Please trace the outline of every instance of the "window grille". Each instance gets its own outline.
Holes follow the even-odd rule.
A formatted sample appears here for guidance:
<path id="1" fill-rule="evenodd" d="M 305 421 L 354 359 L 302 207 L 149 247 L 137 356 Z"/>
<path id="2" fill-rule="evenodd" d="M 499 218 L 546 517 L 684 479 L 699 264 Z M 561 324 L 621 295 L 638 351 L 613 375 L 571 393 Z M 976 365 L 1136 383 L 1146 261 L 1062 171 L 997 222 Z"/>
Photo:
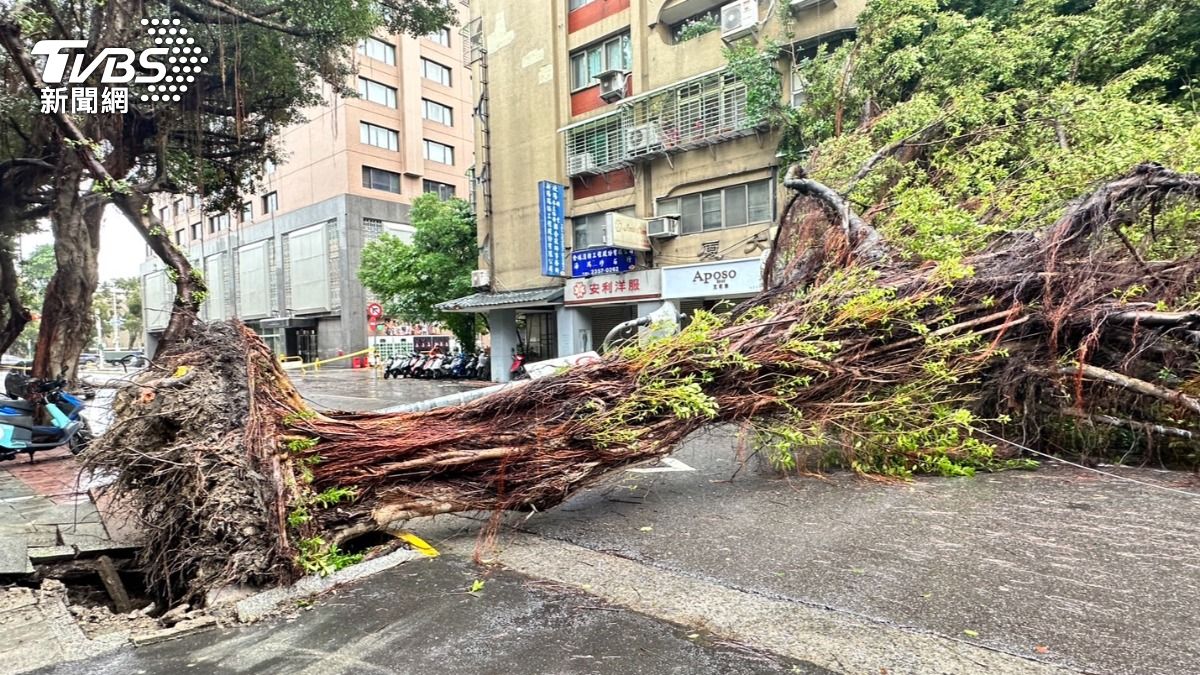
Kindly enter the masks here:
<path id="1" fill-rule="evenodd" d="M 671 87 L 628 99 L 617 110 L 571 127 L 564 132 L 568 175 L 572 176 L 609 171 L 655 157 L 723 142 L 753 133 L 755 127 L 747 113 L 747 87 L 732 72 L 720 71 L 683 81 Z"/>

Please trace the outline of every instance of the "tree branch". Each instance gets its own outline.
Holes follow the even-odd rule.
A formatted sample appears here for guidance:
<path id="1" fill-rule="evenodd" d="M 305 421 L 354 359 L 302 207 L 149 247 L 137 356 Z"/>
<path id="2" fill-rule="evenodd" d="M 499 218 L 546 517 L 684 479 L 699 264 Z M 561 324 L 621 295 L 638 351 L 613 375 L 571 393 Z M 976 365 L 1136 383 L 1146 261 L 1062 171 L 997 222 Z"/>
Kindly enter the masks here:
<path id="1" fill-rule="evenodd" d="M 1108 383 L 1134 392 L 1178 404 L 1195 413 L 1200 414 L 1200 402 L 1193 398 L 1181 392 L 1161 387 L 1140 379 L 1130 377 L 1109 370 L 1086 364 L 1080 364 L 1076 366 L 1066 366 L 1058 368 L 1055 372 L 1059 374 L 1077 376 L 1081 375 L 1086 379 Z"/>

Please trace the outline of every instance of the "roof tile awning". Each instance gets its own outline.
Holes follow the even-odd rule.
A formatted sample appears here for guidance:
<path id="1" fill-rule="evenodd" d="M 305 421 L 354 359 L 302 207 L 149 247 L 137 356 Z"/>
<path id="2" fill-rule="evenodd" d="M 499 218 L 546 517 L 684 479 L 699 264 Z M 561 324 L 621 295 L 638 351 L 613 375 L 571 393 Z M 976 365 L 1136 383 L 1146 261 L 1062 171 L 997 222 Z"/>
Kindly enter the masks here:
<path id="1" fill-rule="evenodd" d="M 508 292 L 484 292 L 440 303 L 435 306 L 440 311 L 452 313 L 463 313 L 484 312 L 496 309 L 519 308 L 561 304 L 563 296 L 563 286 L 550 287 Z"/>

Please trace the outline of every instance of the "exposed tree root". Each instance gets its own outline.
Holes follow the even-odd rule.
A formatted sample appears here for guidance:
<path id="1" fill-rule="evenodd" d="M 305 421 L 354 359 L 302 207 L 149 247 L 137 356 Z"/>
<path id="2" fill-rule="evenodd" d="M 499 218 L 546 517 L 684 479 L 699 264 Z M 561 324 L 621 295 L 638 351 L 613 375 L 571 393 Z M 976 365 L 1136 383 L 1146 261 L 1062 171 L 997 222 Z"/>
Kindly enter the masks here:
<path id="1" fill-rule="evenodd" d="M 698 316 L 683 334 L 606 356 L 603 361 L 489 396 L 469 405 L 418 414 L 316 414 L 307 409 L 258 337 L 238 324 L 195 325 L 189 339 L 165 349 L 141 386 L 119 392 L 115 427 L 85 457 L 92 468 L 117 472 L 117 492 L 136 500 L 149 536 L 143 556 L 150 583 L 172 600 L 194 599 L 215 585 L 234 582 L 279 583 L 337 554 L 330 544 L 417 516 L 469 510 L 547 509 L 619 468 L 665 456 L 691 432 L 714 423 L 750 421 L 780 461 L 810 445 L 859 470 L 951 472 L 1003 467 L 1003 460 L 970 433 L 978 424 L 1034 442 L 1046 422 L 1045 407 L 1081 409 L 1098 420 L 1119 419 L 1121 432 L 1168 433 L 1175 442 L 1195 444 L 1200 424 L 1192 395 L 1200 386 L 1193 313 L 1156 310 L 1156 302 L 1176 307 L 1195 290 L 1199 259 L 1147 263 L 1114 237 L 1111 225 L 1162 199 L 1200 196 L 1200 178 L 1143 165 L 1073 204 L 1051 232 L 1013 234 L 954 269 L 898 261 L 881 238 L 830 189 L 798 176 L 788 179 L 801 196 L 785 214 L 767 273 L 768 290 L 727 317 Z M 1171 383 L 1157 376 L 1164 368 L 1173 371 Z"/>

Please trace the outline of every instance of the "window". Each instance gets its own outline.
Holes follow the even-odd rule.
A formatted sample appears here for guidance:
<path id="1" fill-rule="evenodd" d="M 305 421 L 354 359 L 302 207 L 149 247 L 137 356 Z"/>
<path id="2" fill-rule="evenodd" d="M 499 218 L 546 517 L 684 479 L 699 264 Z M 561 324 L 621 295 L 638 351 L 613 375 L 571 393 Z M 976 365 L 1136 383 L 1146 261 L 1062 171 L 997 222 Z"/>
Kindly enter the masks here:
<path id="1" fill-rule="evenodd" d="M 629 32 L 580 50 L 571 55 L 572 90 L 576 90 L 596 85 L 596 78 L 599 74 L 612 70 L 630 71 L 632 67 L 631 45 Z"/>
<path id="2" fill-rule="evenodd" d="M 449 165 L 454 165 L 454 147 L 438 142 L 426 139 L 424 142 L 424 159 Z"/>
<path id="3" fill-rule="evenodd" d="M 452 108 L 437 102 L 426 99 L 422 99 L 422 118 L 448 126 L 453 126 L 453 112 Z"/>
<path id="4" fill-rule="evenodd" d="M 451 86 L 451 69 L 443 65 L 425 58 L 421 58 L 422 74 L 424 78 L 446 86 Z"/>
<path id="5" fill-rule="evenodd" d="M 746 184 L 658 201 L 656 211 L 658 215 L 676 215 L 680 217 L 682 233 L 686 234 L 772 221 L 774 208 L 774 198 L 771 180 L 762 180 Z"/>
<path id="6" fill-rule="evenodd" d="M 443 27 L 427 35 L 426 38 L 433 42 L 446 47 L 450 47 L 450 31 L 448 27 Z"/>
<path id="7" fill-rule="evenodd" d="M 183 237 L 185 232 L 182 228 L 175 231 L 174 236 L 174 240 L 177 245 L 182 245 L 183 241 Z"/>
<path id="8" fill-rule="evenodd" d="M 201 229 L 202 225 L 201 222 L 196 222 L 190 225 L 191 237 L 192 240 L 196 240 L 201 238 Z"/>
<path id="9" fill-rule="evenodd" d="M 423 192 L 437 194 L 439 198 L 443 201 L 447 200 L 455 196 L 456 192 L 455 186 L 431 180 L 423 180 Z"/>
<path id="10" fill-rule="evenodd" d="M 227 213 L 209 217 L 209 233 L 215 233 L 228 228 L 230 223 L 230 217 Z"/>
<path id="11" fill-rule="evenodd" d="M 194 209 L 198 207 L 199 201 L 197 195 L 189 195 L 189 209 Z"/>
<path id="12" fill-rule="evenodd" d="M 572 217 L 573 245 L 573 250 L 581 250 L 596 246 L 601 246 L 603 242 L 602 235 L 607 219 L 605 213 Z"/>
<path id="13" fill-rule="evenodd" d="M 360 141 L 365 144 L 394 151 L 398 151 L 398 132 L 384 127 L 365 122 L 360 122 Z"/>
<path id="14" fill-rule="evenodd" d="M 366 166 L 362 166 L 362 175 L 363 187 L 371 189 L 381 190 L 399 194 L 400 192 L 400 174 L 393 172 Z"/>
<path id="15" fill-rule="evenodd" d="M 791 72 L 791 105 L 794 109 L 803 107 L 807 99 L 807 92 L 808 84 L 804 76 L 797 66 Z"/>
<path id="16" fill-rule="evenodd" d="M 359 80 L 359 93 L 361 97 L 369 101 L 392 108 L 397 108 L 397 91 L 396 89 L 369 79 L 360 77 Z"/>
<path id="17" fill-rule="evenodd" d="M 271 214 L 277 211 L 279 207 L 279 204 L 277 192 L 272 192 L 262 196 L 263 212 L 265 214 Z"/>
<path id="18" fill-rule="evenodd" d="M 362 54 L 372 59 L 386 63 L 388 65 L 396 65 L 396 50 L 393 45 L 377 38 L 372 37 L 358 42 L 358 53 Z"/>
<path id="19" fill-rule="evenodd" d="M 594 1 L 592 0 L 569 0 L 569 10 L 574 10 L 584 6 Z"/>
<path id="20" fill-rule="evenodd" d="M 245 223 L 251 221 L 253 218 L 252 202 L 244 202 L 241 206 L 241 211 L 239 217 L 239 223 Z"/>
<path id="21" fill-rule="evenodd" d="M 162 224 L 167 222 L 169 210 L 168 207 L 164 207 L 159 210 L 159 219 Z"/>
<path id="22" fill-rule="evenodd" d="M 264 161 L 264 173 L 269 175 L 270 174 L 274 174 L 276 170 L 276 165 L 272 160 L 268 159 Z"/>

